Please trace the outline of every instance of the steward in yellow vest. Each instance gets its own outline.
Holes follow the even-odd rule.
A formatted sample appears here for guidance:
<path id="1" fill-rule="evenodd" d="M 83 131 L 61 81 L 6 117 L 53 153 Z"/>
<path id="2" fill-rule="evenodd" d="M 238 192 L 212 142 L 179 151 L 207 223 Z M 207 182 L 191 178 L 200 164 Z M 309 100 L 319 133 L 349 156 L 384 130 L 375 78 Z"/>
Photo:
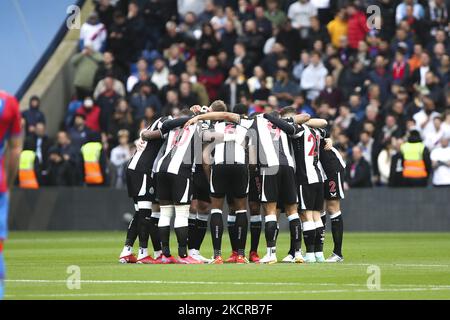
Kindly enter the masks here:
<path id="1" fill-rule="evenodd" d="M 23 150 L 21 153 L 19 163 L 19 184 L 20 188 L 29 189 L 38 189 L 39 185 L 36 174 L 35 169 L 36 153 L 31 150 Z"/>
<path id="2" fill-rule="evenodd" d="M 104 157 L 102 143 L 96 139 L 91 139 L 93 140 L 88 142 L 82 146 L 81 151 L 84 163 L 84 180 L 87 185 L 103 185 L 105 182 L 105 175 L 102 164 L 104 161 Z"/>
<path id="3" fill-rule="evenodd" d="M 422 141 L 420 134 L 417 130 L 413 130 L 409 133 L 408 141 L 401 146 L 401 151 L 403 158 L 403 178 L 406 186 L 417 187 L 422 186 L 422 187 L 427 185 L 428 178 L 431 171 L 431 161 L 429 152 Z"/>

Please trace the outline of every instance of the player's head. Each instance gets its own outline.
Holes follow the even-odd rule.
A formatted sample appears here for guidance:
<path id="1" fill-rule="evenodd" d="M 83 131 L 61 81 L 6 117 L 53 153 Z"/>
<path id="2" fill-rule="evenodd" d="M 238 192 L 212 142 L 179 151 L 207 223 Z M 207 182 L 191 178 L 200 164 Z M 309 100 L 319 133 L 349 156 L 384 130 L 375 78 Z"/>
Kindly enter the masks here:
<path id="1" fill-rule="evenodd" d="M 224 101 L 220 100 L 216 100 L 211 103 L 210 108 L 212 112 L 225 112 L 227 111 L 227 107 Z"/>
<path id="2" fill-rule="evenodd" d="M 179 116 L 181 117 L 186 116 L 191 117 L 189 116 L 194 116 L 194 113 L 189 109 L 183 109 L 179 112 Z"/>
<path id="3" fill-rule="evenodd" d="M 297 113 L 296 109 L 293 107 L 289 106 L 287 107 L 283 107 L 285 108 L 281 109 L 280 114 L 281 118 L 289 118 L 294 117 Z"/>
<path id="4" fill-rule="evenodd" d="M 240 103 L 239 103 L 237 104 L 236 104 L 233 110 L 233 112 L 239 115 L 242 115 L 247 116 L 248 114 L 248 106 L 244 104 Z"/>

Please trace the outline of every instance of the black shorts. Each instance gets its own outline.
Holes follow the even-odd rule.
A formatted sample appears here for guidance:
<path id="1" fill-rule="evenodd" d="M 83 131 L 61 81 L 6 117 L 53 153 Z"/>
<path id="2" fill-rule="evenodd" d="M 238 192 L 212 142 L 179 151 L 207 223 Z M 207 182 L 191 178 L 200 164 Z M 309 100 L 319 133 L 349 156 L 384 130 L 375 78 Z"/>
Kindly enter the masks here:
<path id="1" fill-rule="evenodd" d="M 267 203 L 275 202 L 285 204 L 293 204 L 298 202 L 296 180 L 294 169 L 287 165 L 282 165 L 277 168 L 261 168 L 261 193 L 260 202 Z"/>
<path id="2" fill-rule="evenodd" d="M 344 193 L 343 178 L 343 173 L 341 172 L 337 172 L 330 176 L 327 176 L 327 179 L 324 184 L 324 196 L 326 200 L 335 200 L 344 199 L 345 197 Z"/>
<path id="3" fill-rule="evenodd" d="M 173 204 L 188 204 L 191 202 L 192 194 L 192 183 L 190 178 L 187 178 L 181 175 L 177 175 L 170 173 L 161 173 L 161 172 L 157 174 L 157 193 L 159 201 L 168 201 Z"/>
<path id="4" fill-rule="evenodd" d="M 300 200 L 299 207 L 302 210 L 322 211 L 324 203 L 324 188 L 323 183 L 315 183 L 313 184 L 305 184 L 299 186 L 299 196 Z"/>
<path id="5" fill-rule="evenodd" d="M 224 198 L 226 195 L 233 198 L 245 198 L 248 193 L 249 183 L 249 179 L 248 166 L 243 164 L 228 165 L 215 165 L 211 167 L 211 171 L 210 190 L 211 196 L 217 198 Z"/>
<path id="6" fill-rule="evenodd" d="M 126 174 L 126 178 L 128 193 L 129 198 L 135 198 L 139 197 L 143 200 L 154 202 L 158 201 L 156 200 L 156 192 L 155 188 L 156 184 L 155 179 L 149 174 L 144 173 L 133 170 L 127 169 Z"/>
<path id="7" fill-rule="evenodd" d="M 261 177 L 259 172 L 258 171 L 254 172 L 252 171 L 249 176 L 249 186 L 248 201 L 251 202 L 258 202 L 260 201 L 261 189 Z"/>
<path id="8" fill-rule="evenodd" d="M 194 200 L 198 200 L 210 203 L 211 202 L 210 198 L 209 189 L 209 183 L 206 176 L 202 166 L 197 164 L 195 172 L 193 173 L 192 186 L 193 191 L 193 195 L 192 199 Z"/>

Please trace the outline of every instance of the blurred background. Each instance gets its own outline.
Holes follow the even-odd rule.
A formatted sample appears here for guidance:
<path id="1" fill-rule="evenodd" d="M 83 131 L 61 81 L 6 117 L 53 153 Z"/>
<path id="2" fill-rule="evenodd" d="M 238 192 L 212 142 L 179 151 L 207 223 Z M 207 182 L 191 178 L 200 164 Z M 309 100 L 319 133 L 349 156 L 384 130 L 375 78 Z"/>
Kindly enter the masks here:
<path id="1" fill-rule="evenodd" d="M 71 0 L 7 0 L 0 3 L 0 34 L 3 44 L 0 56 L 0 88 L 15 94 L 20 101 L 26 138 L 20 168 L 22 173 L 32 173 L 32 179 L 19 178 L 12 196 L 10 226 L 16 230 L 122 229 L 124 212 L 132 212 L 132 203 L 126 198 L 124 168 L 134 151 L 133 143 L 141 130 L 163 115 L 177 116 L 181 110 L 194 104 L 207 105 L 216 99 L 224 99 L 231 112 L 237 103 L 248 105 L 250 115 L 256 112 L 273 112 L 287 106 L 328 120 L 332 139 L 348 164 L 345 182 L 347 194 L 343 204 L 347 230 L 376 231 L 425 231 L 450 230 L 450 211 L 447 200 L 450 183 L 450 57 L 449 26 L 450 0 L 378 0 L 374 1 L 292 0 Z M 87 181 L 83 163 L 88 160 L 100 163 L 102 180 Z M 93 160 L 88 145 L 94 143 L 101 145 L 101 154 Z M 367 13 L 367 7 L 376 4 L 380 14 Z M 93 225 L 90 218 L 94 215 L 98 218 Z"/>

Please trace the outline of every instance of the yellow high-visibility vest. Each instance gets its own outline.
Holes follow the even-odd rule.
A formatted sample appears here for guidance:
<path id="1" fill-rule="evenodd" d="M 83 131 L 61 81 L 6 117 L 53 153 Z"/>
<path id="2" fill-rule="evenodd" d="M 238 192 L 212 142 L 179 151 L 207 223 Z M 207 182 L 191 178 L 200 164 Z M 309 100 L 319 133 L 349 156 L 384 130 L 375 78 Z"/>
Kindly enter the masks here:
<path id="1" fill-rule="evenodd" d="M 403 164 L 403 178 L 425 178 L 428 176 L 423 158 L 423 154 L 425 146 L 422 142 L 410 143 L 412 142 L 405 142 L 401 147 L 401 151 L 404 159 Z"/>
<path id="2" fill-rule="evenodd" d="M 90 142 L 82 145 L 81 152 L 84 160 L 85 180 L 86 184 L 102 184 L 104 181 L 103 175 L 101 170 L 100 161 L 101 152 L 102 148 L 102 144 L 99 142 Z"/>
<path id="3" fill-rule="evenodd" d="M 20 155 L 19 166 L 19 187 L 27 189 L 39 189 L 39 184 L 34 169 L 34 165 L 36 157 L 36 153 L 31 150 L 23 150 Z"/>

